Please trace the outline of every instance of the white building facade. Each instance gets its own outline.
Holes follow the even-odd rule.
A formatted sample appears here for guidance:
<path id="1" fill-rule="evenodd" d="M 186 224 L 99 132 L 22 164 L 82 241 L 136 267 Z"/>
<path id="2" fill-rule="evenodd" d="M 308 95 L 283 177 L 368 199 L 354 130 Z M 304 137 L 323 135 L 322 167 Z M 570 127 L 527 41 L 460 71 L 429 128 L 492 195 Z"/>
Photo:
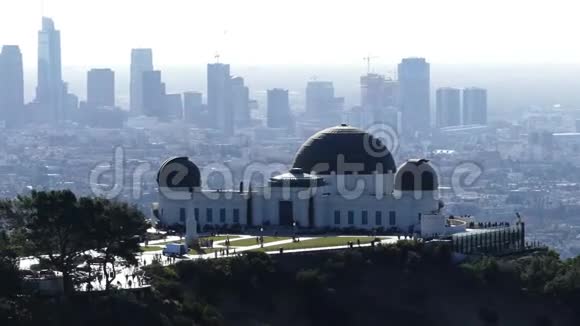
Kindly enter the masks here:
<path id="1" fill-rule="evenodd" d="M 320 229 L 348 229 L 387 230 L 428 235 L 440 235 L 446 224 L 446 219 L 440 212 L 442 204 L 439 198 L 437 173 L 426 159 L 409 160 L 397 168 L 391 154 L 380 140 L 362 130 L 345 125 L 341 125 L 320 131 L 305 142 L 294 158 L 293 166 L 289 172 L 271 178 L 266 186 L 243 189 L 218 191 L 202 189 L 200 169 L 186 157 L 168 159 L 161 167 L 158 174 L 159 194 L 159 220 L 166 225 L 182 224 L 187 226 L 188 237 L 191 238 L 206 226 L 224 226 L 259 227 L 266 226 Z M 422 216 L 429 216 L 429 223 L 422 223 Z M 187 219 L 194 219 L 197 230 L 191 230 L 193 223 Z"/>

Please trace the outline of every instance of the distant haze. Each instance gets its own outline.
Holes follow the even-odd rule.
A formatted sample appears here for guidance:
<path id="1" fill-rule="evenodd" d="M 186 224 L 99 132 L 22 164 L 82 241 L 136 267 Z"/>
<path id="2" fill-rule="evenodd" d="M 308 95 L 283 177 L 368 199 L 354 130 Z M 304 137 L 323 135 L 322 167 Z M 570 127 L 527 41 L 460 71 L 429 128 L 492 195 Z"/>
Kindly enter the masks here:
<path id="1" fill-rule="evenodd" d="M 463 87 L 476 86 L 487 88 L 489 92 L 489 106 L 491 120 L 501 115 L 504 118 L 516 119 L 521 116 L 522 110 L 532 105 L 547 106 L 559 104 L 569 108 L 580 109 L 580 65 L 454 65 L 434 64 L 431 68 L 433 99 L 435 88 L 443 86 Z M 294 65 L 290 66 L 270 65 L 232 65 L 232 74 L 244 76 L 251 92 L 250 96 L 258 100 L 265 99 L 265 91 L 269 88 L 279 87 L 290 89 L 292 109 L 303 109 L 303 96 L 307 81 L 315 76 L 320 80 L 332 80 L 336 88 L 337 96 L 345 96 L 346 108 L 359 104 L 360 98 L 359 77 L 367 71 L 363 65 Z M 160 66 L 169 93 L 193 90 L 206 93 L 206 65 L 190 65 L 188 66 Z M 86 89 L 86 66 L 70 67 L 65 66 L 63 76 L 70 84 L 70 89 L 84 100 Z M 126 107 L 129 83 L 128 74 L 129 66 L 111 66 L 116 71 L 117 95 L 119 104 Z M 35 71 L 28 69 L 25 76 L 27 99 L 32 99 L 36 80 Z M 394 66 L 382 65 L 375 68 L 375 72 L 388 75 L 393 71 Z"/>

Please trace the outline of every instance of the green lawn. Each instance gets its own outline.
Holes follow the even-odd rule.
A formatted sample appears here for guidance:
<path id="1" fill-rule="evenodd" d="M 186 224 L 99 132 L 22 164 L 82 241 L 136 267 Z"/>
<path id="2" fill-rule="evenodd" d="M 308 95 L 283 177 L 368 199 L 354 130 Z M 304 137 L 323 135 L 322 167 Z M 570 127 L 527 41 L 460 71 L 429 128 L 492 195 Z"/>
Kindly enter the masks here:
<path id="1" fill-rule="evenodd" d="M 181 244 L 185 242 L 185 238 L 180 240 L 175 240 L 171 241 L 169 240 L 157 243 L 152 244 L 151 246 L 163 246 L 167 244 L 174 243 Z M 200 237 L 199 239 L 207 240 L 211 240 L 212 239 L 215 241 L 225 240 L 228 238 L 225 236 L 215 236 L 211 237 Z M 239 238 L 239 236 L 229 236 L 230 240 L 233 239 Z"/>
<path id="2" fill-rule="evenodd" d="M 323 247 L 344 246 L 350 241 L 354 242 L 356 247 L 357 239 L 359 239 L 362 244 L 369 243 L 376 238 L 373 237 L 361 236 L 359 237 L 326 237 L 318 238 L 310 240 L 302 240 L 299 242 L 291 243 L 278 246 L 274 246 L 262 248 L 254 249 L 257 251 L 274 251 L 279 250 L 280 247 L 284 248 L 284 250 L 298 249 L 313 248 Z"/>
<path id="3" fill-rule="evenodd" d="M 234 241 L 231 241 L 230 245 L 233 247 L 243 247 L 248 246 L 257 245 L 256 240 L 256 236 L 251 238 Z M 265 236 L 264 239 L 264 243 L 266 243 L 284 240 L 291 239 L 291 237 L 277 237 Z"/>
<path id="4" fill-rule="evenodd" d="M 225 240 L 229 237 L 227 236 L 219 235 L 221 236 L 205 237 L 200 237 L 199 239 L 207 240 L 211 240 L 218 241 Z M 230 240 L 235 239 L 240 237 L 238 236 L 231 236 L 230 234 L 229 238 Z"/>
<path id="5" fill-rule="evenodd" d="M 143 246 L 141 248 L 143 252 L 158 251 L 162 250 L 164 248 L 161 246 Z"/>
<path id="6" fill-rule="evenodd" d="M 214 248 L 207 248 L 199 250 L 195 248 L 191 248 L 188 253 L 190 255 L 195 255 L 212 253 L 219 250 L 220 249 Z"/>

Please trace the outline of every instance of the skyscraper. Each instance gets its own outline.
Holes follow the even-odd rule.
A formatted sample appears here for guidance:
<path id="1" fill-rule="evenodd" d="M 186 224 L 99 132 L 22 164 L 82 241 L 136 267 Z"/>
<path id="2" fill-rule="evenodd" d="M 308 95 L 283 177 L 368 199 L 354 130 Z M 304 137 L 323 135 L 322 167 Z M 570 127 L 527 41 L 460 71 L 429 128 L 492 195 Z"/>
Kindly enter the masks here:
<path id="1" fill-rule="evenodd" d="M 487 90 L 480 88 L 473 87 L 471 88 L 467 88 L 463 90 L 463 124 L 466 125 L 476 124 L 483 125 L 487 124 Z"/>
<path id="2" fill-rule="evenodd" d="M 172 119 L 179 120 L 183 120 L 183 101 L 181 93 L 177 93 L 173 94 L 165 94 L 165 103 L 162 111 L 159 116 L 160 118 L 168 120 Z"/>
<path id="3" fill-rule="evenodd" d="M 331 125 L 340 123 L 343 106 L 343 99 L 335 97 L 334 87 L 332 82 L 328 81 L 311 81 L 307 83 L 306 92 L 306 114 L 308 117 L 321 122 L 326 125 Z"/>
<path id="4" fill-rule="evenodd" d="M 402 116 L 402 128 L 403 133 L 410 136 L 414 136 L 418 133 L 428 131 L 430 127 L 430 66 L 424 58 L 405 58 L 398 66 L 398 75 L 400 87 L 400 101 Z"/>
<path id="5" fill-rule="evenodd" d="M 291 123 L 290 118 L 291 118 L 289 102 L 288 90 L 276 88 L 267 91 L 267 126 L 270 128 L 288 128 Z"/>
<path id="6" fill-rule="evenodd" d="M 229 64 L 216 63 L 207 65 L 207 102 L 209 115 L 210 127 L 220 130 L 225 135 L 233 135 L 234 131 L 234 114 L 232 104 L 232 96 L 231 83 L 230 68 Z"/>
<path id="7" fill-rule="evenodd" d="M 200 118 L 203 105 L 202 98 L 202 94 L 198 92 L 185 92 L 183 95 L 183 106 L 184 110 L 183 115 L 185 122 L 192 122 L 199 123 Z"/>
<path id="8" fill-rule="evenodd" d="M 398 125 L 397 119 L 392 120 L 393 110 L 398 111 L 398 93 L 399 91 L 398 82 L 387 78 L 381 75 L 370 73 L 360 78 L 361 88 L 361 99 L 360 122 L 362 129 L 371 124 L 380 123 L 388 123 L 395 129 Z"/>
<path id="9" fill-rule="evenodd" d="M 151 49 L 133 49 L 131 53 L 131 65 L 130 88 L 130 110 L 132 114 L 137 115 L 143 114 L 143 80 L 143 73 L 149 71 L 153 71 L 153 55 Z"/>
<path id="10" fill-rule="evenodd" d="M 115 73 L 110 69 L 92 69 L 87 74 L 87 106 L 91 108 L 114 107 L 115 105 Z"/>
<path id="11" fill-rule="evenodd" d="M 457 126 L 461 124 L 461 93 L 459 89 L 447 87 L 437 89 L 436 94 L 436 121 L 439 128 L 451 126 Z"/>
<path id="12" fill-rule="evenodd" d="M 0 55 L 0 121 L 8 121 L 8 123 L 14 120 L 24 106 L 24 88 L 22 56 L 19 47 L 13 45 L 11 46 L 3 46 Z"/>
<path id="13" fill-rule="evenodd" d="M 385 107 L 385 94 L 384 96 L 385 88 L 385 80 L 384 76 L 376 74 L 368 74 L 361 77 L 360 81 L 361 87 L 361 106 L 366 110 L 372 111 L 381 109 L 381 108 Z"/>
<path id="14" fill-rule="evenodd" d="M 241 127 L 248 126 L 251 120 L 249 104 L 249 90 L 245 83 L 244 78 L 240 77 L 235 77 L 231 79 L 232 104 L 232 108 L 234 113 L 235 121 L 235 127 Z"/>
<path id="15" fill-rule="evenodd" d="M 165 86 L 161 79 L 161 71 L 146 71 L 142 73 L 142 85 L 140 91 L 143 97 L 140 103 L 142 103 L 142 113 L 145 115 L 155 117 L 162 117 L 166 99 L 165 98 L 166 93 L 165 90 Z"/>
<path id="16" fill-rule="evenodd" d="M 65 93 L 62 79 L 61 56 L 61 44 L 60 31 L 56 30 L 53 20 L 44 16 L 42 19 L 42 29 L 38 34 L 38 83 L 36 91 L 36 100 L 40 105 L 48 114 L 49 121 L 59 121 L 64 119 L 64 101 Z"/>

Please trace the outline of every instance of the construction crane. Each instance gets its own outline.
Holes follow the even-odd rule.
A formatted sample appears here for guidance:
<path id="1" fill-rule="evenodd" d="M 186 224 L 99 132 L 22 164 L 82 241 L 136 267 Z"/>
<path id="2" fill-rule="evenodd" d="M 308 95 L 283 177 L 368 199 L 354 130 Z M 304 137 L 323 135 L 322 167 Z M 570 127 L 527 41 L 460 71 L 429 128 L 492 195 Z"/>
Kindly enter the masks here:
<path id="1" fill-rule="evenodd" d="M 517 217 L 517 223 L 518 225 L 522 223 L 522 217 L 519 212 L 516 211 L 515 214 Z"/>
<path id="2" fill-rule="evenodd" d="M 370 56 L 370 53 L 369 55 L 363 58 L 363 59 L 367 64 L 367 74 L 370 74 L 371 70 L 371 60 L 377 58 L 376 56 Z"/>

